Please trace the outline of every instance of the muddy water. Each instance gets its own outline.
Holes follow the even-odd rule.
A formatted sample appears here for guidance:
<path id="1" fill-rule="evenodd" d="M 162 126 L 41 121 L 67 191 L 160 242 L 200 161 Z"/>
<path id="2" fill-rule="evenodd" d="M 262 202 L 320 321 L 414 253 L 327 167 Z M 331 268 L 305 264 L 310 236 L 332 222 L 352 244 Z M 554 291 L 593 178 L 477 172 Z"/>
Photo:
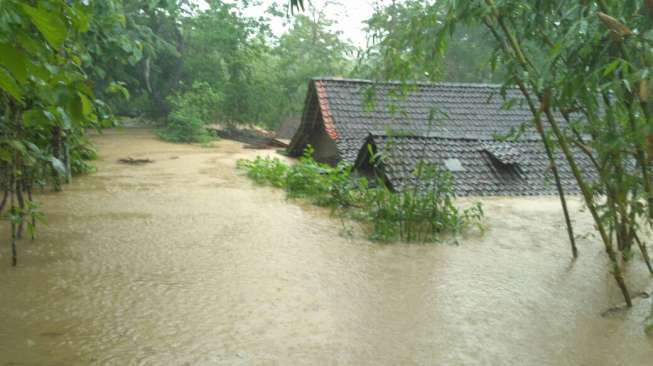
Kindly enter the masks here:
<path id="1" fill-rule="evenodd" d="M 605 257 L 594 238 L 580 240 L 581 258 L 572 265 L 557 202 L 551 199 L 485 199 L 489 228 L 483 237 L 469 236 L 459 245 L 380 245 L 367 242 L 355 227 L 352 236 L 344 235 L 340 223 L 321 210 L 285 201 L 281 192 L 255 186 L 234 172 L 235 160 L 261 152 L 242 149 L 240 144 L 223 140 L 213 149 L 159 142 L 148 130 L 111 131 L 96 139 L 101 155 L 97 173 L 76 179 L 64 194 L 46 194 L 41 196 L 51 226 L 40 229 L 38 240 L 20 242 L 20 268 L 10 269 L 6 240 L 0 248 L 0 365 L 472 365 L 653 365 L 653 341 L 643 336 L 643 323 L 651 308 L 650 299 L 637 299 L 633 310 L 605 318 L 599 314 L 621 300 L 606 271 Z M 632 288 L 651 291 L 651 283 L 638 262 L 630 272 Z M 150 158 L 156 162 L 142 167 L 117 164 L 118 157 Z M 588 232 L 589 221 L 581 216 L 576 225 Z"/>

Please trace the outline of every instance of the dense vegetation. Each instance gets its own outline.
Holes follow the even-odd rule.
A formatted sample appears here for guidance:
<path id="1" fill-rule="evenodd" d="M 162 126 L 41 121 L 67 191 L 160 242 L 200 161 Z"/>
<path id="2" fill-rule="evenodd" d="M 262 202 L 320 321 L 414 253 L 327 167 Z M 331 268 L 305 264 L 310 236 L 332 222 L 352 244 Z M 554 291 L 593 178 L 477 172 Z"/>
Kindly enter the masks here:
<path id="1" fill-rule="evenodd" d="M 240 160 L 238 166 L 252 179 L 257 183 L 285 189 L 288 197 L 305 199 L 319 206 L 329 207 L 342 217 L 346 216 L 363 222 L 370 230 L 370 238 L 374 240 L 387 241 L 401 240 L 405 241 L 432 242 L 442 240 L 442 234 L 458 235 L 471 226 L 481 228 L 483 213 L 481 205 L 477 204 L 462 210 L 455 206 L 450 172 L 431 166 L 419 165 L 413 173 L 415 181 L 398 192 L 391 191 L 379 176 L 373 188 L 365 177 L 353 177 L 351 166 L 344 165 L 332 166 L 316 162 L 312 157 L 312 149 L 310 145 L 296 164 L 288 165 L 275 158 L 266 158 L 258 157 L 254 160 Z"/>
<path id="2" fill-rule="evenodd" d="M 643 225 L 651 225 L 653 220 L 653 184 L 651 166 L 653 159 L 653 104 L 650 98 L 651 88 L 653 1 L 628 0 L 620 1 L 576 1 L 551 0 L 531 2 L 507 0 L 487 0 L 463 1 L 445 0 L 425 7 L 420 1 L 406 1 L 401 7 L 410 31 L 397 31 L 384 34 L 378 46 L 384 58 L 382 76 L 408 81 L 413 75 L 439 72 L 442 64 L 441 57 L 449 47 L 456 47 L 449 37 L 463 27 L 482 28 L 490 36 L 487 41 L 493 50 L 487 54 L 487 64 L 500 66 L 497 70 L 505 87 L 518 87 L 533 115 L 532 125 L 541 135 L 543 143 L 550 157 L 554 151 L 560 151 L 573 172 L 612 265 L 611 271 L 628 305 L 633 302 L 622 270 L 623 260 L 628 260 L 637 249 L 653 274 L 646 246 L 639 234 Z M 594 182 L 587 181 L 581 173 L 571 152 L 572 147 L 578 149 L 591 159 L 600 179 Z M 573 232 L 569 219 L 568 224 L 574 257 L 577 253 L 573 240 Z M 552 169 L 556 174 L 556 162 L 550 158 Z M 564 192 L 559 188 L 562 203 L 565 208 Z"/>

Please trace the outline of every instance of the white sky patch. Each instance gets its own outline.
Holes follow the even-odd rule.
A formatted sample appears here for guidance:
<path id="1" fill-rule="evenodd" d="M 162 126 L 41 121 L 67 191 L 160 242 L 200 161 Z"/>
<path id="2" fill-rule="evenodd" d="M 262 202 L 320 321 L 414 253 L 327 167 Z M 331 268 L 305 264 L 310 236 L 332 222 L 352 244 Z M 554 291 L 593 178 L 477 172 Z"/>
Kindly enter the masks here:
<path id="1" fill-rule="evenodd" d="M 309 0 L 307 9 L 302 13 L 310 16 L 312 9 L 324 9 L 327 17 L 337 22 L 332 28 L 335 31 L 341 31 L 343 39 L 348 40 L 357 47 L 361 48 L 365 48 L 367 44 L 366 34 L 364 30 L 366 26 L 363 22 L 370 18 L 373 15 L 375 7 L 379 4 L 388 3 L 388 0 L 343 0 L 339 1 L 327 0 Z M 260 5 L 254 6 L 242 11 L 244 15 L 257 18 L 266 16 L 265 11 L 274 3 L 278 4 L 284 10 L 288 8 L 288 0 L 262 0 Z M 271 28 L 274 34 L 278 36 L 284 33 L 289 29 L 289 25 L 286 20 L 274 17 L 271 22 Z M 196 0 L 202 9 L 206 7 L 206 3 L 202 0 Z"/>

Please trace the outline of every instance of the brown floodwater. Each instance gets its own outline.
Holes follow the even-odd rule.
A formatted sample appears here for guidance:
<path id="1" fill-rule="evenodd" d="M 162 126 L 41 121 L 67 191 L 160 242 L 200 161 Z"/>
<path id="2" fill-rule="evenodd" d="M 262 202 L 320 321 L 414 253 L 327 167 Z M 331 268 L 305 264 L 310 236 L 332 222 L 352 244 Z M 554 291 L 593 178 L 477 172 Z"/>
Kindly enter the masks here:
<path id="1" fill-rule="evenodd" d="M 631 310 L 602 317 L 601 313 L 623 301 L 607 270 L 606 257 L 596 237 L 579 240 L 580 258 L 573 264 L 558 203 L 555 198 L 484 198 L 487 220 L 486 234 L 463 237 L 458 245 L 383 245 L 369 242 L 357 226 L 348 222 L 346 230 L 328 211 L 285 200 L 283 191 L 255 186 L 235 171 L 235 160 L 271 152 L 243 149 L 240 143 L 221 141 L 212 148 L 162 143 L 147 129 L 113 130 L 95 138 L 101 154 L 97 173 L 77 178 L 61 193 L 39 195 L 50 226 L 39 228 L 37 240 L 19 242 L 19 266 L 11 269 L 6 227 L 0 235 L 0 365 L 653 365 L 653 340 L 644 336 L 644 324 L 651 311 L 651 299 L 637 298 Z M 629 265 L 628 276 L 633 291 L 653 291 L 651 279 L 638 257 Z M 586 213 L 577 214 L 576 225 L 580 234 L 592 231 Z M 119 164 L 117 158 L 149 158 L 155 162 L 140 166 Z M 576 200 L 571 204 L 575 212 L 581 208 Z"/>

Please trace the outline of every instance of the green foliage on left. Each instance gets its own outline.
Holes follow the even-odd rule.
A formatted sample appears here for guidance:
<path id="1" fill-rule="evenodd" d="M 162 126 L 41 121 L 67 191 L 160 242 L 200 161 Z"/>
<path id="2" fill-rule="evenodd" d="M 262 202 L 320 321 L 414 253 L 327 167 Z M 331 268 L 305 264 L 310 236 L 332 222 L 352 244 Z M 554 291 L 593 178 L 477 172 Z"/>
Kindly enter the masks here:
<path id="1" fill-rule="evenodd" d="M 93 167 L 87 162 L 97 155 L 84 133 L 88 128 L 98 129 L 111 123 L 111 110 L 94 92 L 94 84 L 89 74 L 93 74 L 95 57 L 101 54 L 104 44 L 91 43 L 91 39 L 116 39 L 120 31 L 121 20 L 116 12 L 103 12 L 103 30 L 94 26 L 101 15 L 96 8 L 99 2 L 55 0 L 24 1 L 6 0 L 0 2 L 0 187 L 3 197 L 0 202 L 2 217 L 11 225 L 12 247 L 12 265 L 17 263 L 16 241 L 21 237 L 25 225 L 33 238 L 36 224 L 43 216 L 32 195 L 34 187 L 50 185 L 57 190 L 75 174 L 91 171 Z M 113 7 L 120 2 L 109 0 L 101 3 Z"/>
<path id="2" fill-rule="evenodd" d="M 96 98 L 81 60 L 89 46 L 83 42 L 84 34 L 89 31 L 89 20 L 92 15 L 92 7 L 80 1 L 42 0 L 28 3 L 15 0 L 4 0 L 0 5 L 0 184 L 4 197 L 0 203 L 0 211 L 5 219 L 10 222 L 12 230 L 12 264 L 17 264 L 16 241 L 22 234 L 25 222 L 31 232 L 40 216 L 37 204 L 33 201 L 32 190 L 35 185 L 51 184 L 57 189 L 75 173 L 85 172 L 92 169 L 85 161 L 95 155 L 85 136 L 85 130 L 89 128 L 99 128 L 110 121 L 110 113 L 104 103 Z"/>

